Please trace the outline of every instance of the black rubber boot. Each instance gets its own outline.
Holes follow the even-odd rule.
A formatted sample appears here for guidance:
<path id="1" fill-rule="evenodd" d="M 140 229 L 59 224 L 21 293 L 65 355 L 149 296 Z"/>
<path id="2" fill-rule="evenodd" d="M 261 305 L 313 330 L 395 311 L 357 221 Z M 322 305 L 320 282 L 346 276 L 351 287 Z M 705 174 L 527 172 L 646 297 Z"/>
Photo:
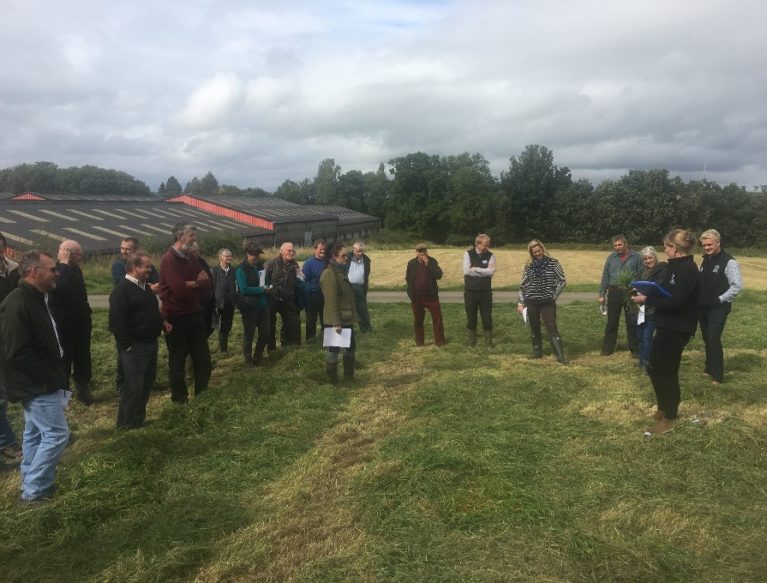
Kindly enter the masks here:
<path id="1" fill-rule="evenodd" d="M 344 376 L 344 381 L 349 382 L 353 382 L 356 363 L 355 360 L 355 354 L 351 353 L 345 352 L 343 356 Z"/>
<path id="2" fill-rule="evenodd" d="M 551 337 L 550 341 L 558 362 L 564 365 L 570 364 L 566 357 L 564 351 L 561 339 L 560 337 Z"/>
<path id="3" fill-rule="evenodd" d="M 484 333 L 485 345 L 488 347 L 494 347 L 492 330 L 485 330 Z"/>
<path id="4" fill-rule="evenodd" d="M 88 383 L 76 383 L 76 393 L 77 399 L 83 403 L 84 405 L 89 406 L 94 403 L 94 399 L 92 394 Z"/>
<path id="5" fill-rule="evenodd" d="M 532 359 L 538 359 L 543 357 L 542 349 L 542 341 L 540 336 L 531 335 L 532 347 L 532 352 L 529 358 Z"/>
<path id="6" fill-rule="evenodd" d="M 338 372 L 338 367 L 337 362 L 333 364 L 326 364 L 326 372 L 330 381 L 334 385 L 338 385 L 339 381 Z"/>
<path id="7" fill-rule="evenodd" d="M 219 352 L 224 353 L 228 353 L 228 334 L 219 334 Z"/>

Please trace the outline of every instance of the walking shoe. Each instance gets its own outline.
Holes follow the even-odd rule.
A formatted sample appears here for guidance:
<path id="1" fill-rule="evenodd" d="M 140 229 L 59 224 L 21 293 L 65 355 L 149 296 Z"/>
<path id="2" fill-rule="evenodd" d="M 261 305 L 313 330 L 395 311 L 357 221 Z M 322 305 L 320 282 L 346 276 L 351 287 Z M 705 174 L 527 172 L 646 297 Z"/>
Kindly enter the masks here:
<path id="1" fill-rule="evenodd" d="M 657 435 L 669 433 L 673 430 L 673 420 L 665 419 L 658 421 L 649 429 L 644 433 L 651 435 Z"/>
<path id="2" fill-rule="evenodd" d="M 652 419 L 656 421 L 662 421 L 665 417 L 664 411 L 660 409 L 656 409 L 655 413 L 653 414 Z"/>
<path id="3" fill-rule="evenodd" d="M 14 462 L 17 462 L 21 461 L 23 456 L 21 447 L 16 443 L 9 445 L 4 447 L 0 449 L 0 454 L 4 458 L 6 458 Z"/>

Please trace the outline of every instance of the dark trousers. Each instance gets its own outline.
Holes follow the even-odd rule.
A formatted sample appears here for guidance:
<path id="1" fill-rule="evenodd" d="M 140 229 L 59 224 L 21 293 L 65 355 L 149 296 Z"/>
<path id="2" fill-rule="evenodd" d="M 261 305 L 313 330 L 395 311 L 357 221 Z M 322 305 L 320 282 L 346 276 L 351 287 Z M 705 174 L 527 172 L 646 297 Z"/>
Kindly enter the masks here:
<path id="1" fill-rule="evenodd" d="M 267 295 L 270 317 L 269 343 L 268 347 L 270 351 L 276 349 L 276 329 L 277 313 L 281 316 L 282 323 L 281 324 L 280 341 L 282 346 L 297 345 L 301 345 L 300 315 L 296 306 L 292 298 L 281 300 Z"/>
<path id="2" fill-rule="evenodd" d="M 306 313 L 306 332 L 305 334 L 306 340 L 316 337 L 317 331 L 317 322 L 319 318 L 320 327 L 323 328 L 323 320 L 324 298 L 321 292 L 312 292 L 308 294 L 307 300 L 307 304 L 305 309 Z"/>
<path id="3" fill-rule="evenodd" d="M 156 340 L 148 343 L 142 342 L 136 342 L 127 350 L 120 351 L 120 361 L 124 375 L 120 393 L 120 399 L 117 416 L 117 427 L 127 429 L 137 428 L 142 426 L 145 420 L 147 403 L 156 378 L 158 345 Z"/>
<path id="4" fill-rule="evenodd" d="M 229 335 L 232 328 L 235 306 L 230 303 L 226 303 L 223 308 L 218 308 L 217 310 L 219 318 L 219 335 Z"/>
<path id="5" fill-rule="evenodd" d="M 542 319 L 548 334 L 549 338 L 559 337 L 559 334 L 556 321 L 556 303 L 554 300 L 539 302 L 530 300 L 525 304 L 528 311 L 528 320 L 530 327 L 532 337 L 541 338 L 541 319 Z"/>
<path id="6" fill-rule="evenodd" d="M 63 359 L 67 376 L 67 383 L 69 383 L 70 374 L 76 385 L 88 385 L 92 377 L 92 369 L 90 345 L 91 341 L 91 323 L 89 317 L 88 322 L 74 330 L 70 330 L 66 334 L 62 334 L 60 338 L 61 345 L 64 352 Z"/>
<path id="7" fill-rule="evenodd" d="M 356 350 L 356 340 L 353 326 L 342 326 L 342 328 L 351 330 L 350 346 L 348 348 L 334 347 L 326 347 L 326 364 L 337 364 L 338 360 L 338 355 L 343 352 L 344 356 L 344 361 L 347 362 L 349 358 L 352 358 L 352 363 Z M 327 326 L 325 328 L 334 328 L 333 326 Z"/>
<path id="8" fill-rule="evenodd" d="M 264 349 L 268 345 L 269 341 L 270 316 L 268 307 L 252 308 L 241 310 L 242 321 L 243 325 L 243 354 L 246 358 L 252 355 L 253 359 L 258 363 L 262 360 Z M 255 352 L 253 352 L 253 340 L 257 329 L 258 337 L 256 343 Z"/>
<path id="9" fill-rule="evenodd" d="M 465 310 L 467 317 L 467 330 L 477 330 L 477 312 L 478 310 L 482 321 L 483 331 L 490 331 L 493 329 L 492 320 L 492 290 L 472 290 L 468 289 L 464 291 L 464 300 Z"/>
<path id="10" fill-rule="evenodd" d="M 723 357 L 723 348 L 721 340 L 727 317 L 731 310 L 731 303 L 727 303 L 711 308 L 699 308 L 698 313 L 698 317 L 705 346 L 705 366 L 704 371 L 711 375 L 712 379 L 718 382 L 722 382 L 724 374 Z"/>
<path id="11" fill-rule="evenodd" d="M 424 333 L 424 329 L 425 311 L 428 310 L 432 317 L 435 345 L 440 346 L 445 344 L 445 340 L 440 303 L 438 297 L 426 296 L 414 296 L 411 305 L 414 318 L 414 325 L 416 345 L 420 346 L 424 345 L 425 338 Z"/>
<path id="12" fill-rule="evenodd" d="M 650 362 L 648 371 L 655 393 L 658 408 L 664 411 L 666 419 L 676 419 L 681 396 L 678 373 L 680 366 L 682 352 L 691 335 L 662 328 L 657 328 L 650 355 Z"/>
<path id="13" fill-rule="evenodd" d="M 174 402 L 186 402 L 188 398 L 185 369 L 187 355 L 191 355 L 195 381 L 195 394 L 198 394 L 207 388 L 211 372 L 211 359 L 207 341 L 208 331 L 202 313 L 168 317 L 168 321 L 173 326 L 172 330 L 166 337 L 169 359 L 169 378 L 171 390 L 171 397 Z"/>
<path id="14" fill-rule="evenodd" d="M 607 321 L 605 329 L 602 350 L 602 354 L 612 354 L 616 348 L 621 311 L 623 312 L 626 324 L 627 340 L 629 350 L 634 354 L 638 353 L 638 342 L 636 326 L 637 314 L 625 301 L 629 300 L 627 292 L 623 288 L 617 287 L 610 287 L 608 291 L 607 300 Z"/>
<path id="15" fill-rule="evenodd" d="M 355 303 L 359 322 L 360 332 L 368 332 L 372 331 L 372 326 L 371 324 L 364 284 L 352 284 L 352 288 L 354 293 Z"/>

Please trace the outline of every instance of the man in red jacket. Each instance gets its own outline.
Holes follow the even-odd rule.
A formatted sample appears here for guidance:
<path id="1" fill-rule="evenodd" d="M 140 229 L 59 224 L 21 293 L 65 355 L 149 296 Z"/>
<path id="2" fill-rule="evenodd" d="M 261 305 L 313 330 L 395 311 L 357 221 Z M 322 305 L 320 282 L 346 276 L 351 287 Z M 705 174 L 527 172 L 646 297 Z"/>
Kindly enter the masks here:
<path id="1" fill-rule="evenodd" d="M 172 401 L 179 403 L 187 403 L 188 393 L 185 375 L 185 363 L 187 355 L 191 355 L 194 372 L 196 395 L 206 389 L 211 373 L 211 359 L 207 341 L 208 333 L 203 314 L 200 297 L 208 297 L 213 293 L 210 279 L 199 262 L 190 251 L 193 244 L 196 240 L 196 228 L 191 224 L 180 222 L 175 225 L 173 231 L 174 243 L 162 257 L 160 273 L 160 297 L 162 301 L 162 316 L 171 326 L 171 332 L 166 335 L 169 357 L 169 375 Z"/>

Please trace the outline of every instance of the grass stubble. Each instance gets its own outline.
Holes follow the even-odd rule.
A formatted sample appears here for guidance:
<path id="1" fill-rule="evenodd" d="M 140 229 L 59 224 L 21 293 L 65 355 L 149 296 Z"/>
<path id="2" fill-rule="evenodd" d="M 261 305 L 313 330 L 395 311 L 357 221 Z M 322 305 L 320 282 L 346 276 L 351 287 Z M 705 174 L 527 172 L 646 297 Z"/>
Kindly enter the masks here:
<path id="1" fill-rule="evenodd" d="M 528 362 L 529 342 L 512 306 L 495 306 L 496 348 L 468 350 L 461 306 L 443 305 L 449 343 L 445 348 L 413 348 L 410 311 L 406 305 L 373 305 L 374 333 L 360 337 L 358 387 L 336 389 L 324 382 L 322 351 L 316 344 L 281 352 L 263 370 L 245 371 L 234 347 L 231 356 L 214 354 L 217 366 L 211 391 L 186 407 L 173 406 L 164 391 L 153 394 L 148 417 L 156 421 L 144 430 L 114 434 L 113 346 L 103 329 L 93 343 L 101 403 L 89 409 L 74 404 L 69 416 L 75 438 L 59 468 L 60 495 L 49 505 L 26 510 L 15 505 L 19 480 L 15 472 L 0 473 L 0 561 L 9 581 L 380 581 L 759 581 L 767 570 L 763 540 L 767 518 L 767 408 L 764 390 L 765 294 L 752 291 L 739 300 L 726 329 L 727 383 L 714 388 L 700 374 L 703 344 L 696 338 L 683 355 L 681 416 L 673 434 L 647 440 L 641 435 L 653 410 L 652 389 L 625 352 L 606 358 L 597 355 L 603 322 L 592 305 L 561 305 L 558 318 L 572 366 L 558 366 L 551 356 Z M 105 314 L 98 313 L 96 330 L 105 327 Z M 239 323 L 231 346 L 239 345 Z"/>

